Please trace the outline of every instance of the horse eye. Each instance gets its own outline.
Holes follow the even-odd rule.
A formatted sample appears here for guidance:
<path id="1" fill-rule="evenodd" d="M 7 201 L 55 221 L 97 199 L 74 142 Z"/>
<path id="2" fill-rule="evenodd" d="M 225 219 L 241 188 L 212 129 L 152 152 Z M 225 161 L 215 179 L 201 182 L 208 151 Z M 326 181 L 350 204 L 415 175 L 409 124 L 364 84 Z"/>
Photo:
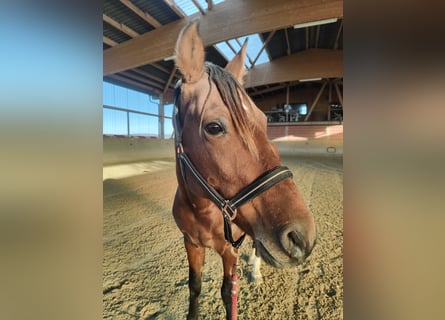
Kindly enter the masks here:
<path id="1" fill-rule="evenodd" d="M 205 131 L 210 134 L 213 135 L 217 135 L 221 134 L 225 132 L 224 128 L 218 123 L 214 122 L 211 122 L 205 126 Z"/>

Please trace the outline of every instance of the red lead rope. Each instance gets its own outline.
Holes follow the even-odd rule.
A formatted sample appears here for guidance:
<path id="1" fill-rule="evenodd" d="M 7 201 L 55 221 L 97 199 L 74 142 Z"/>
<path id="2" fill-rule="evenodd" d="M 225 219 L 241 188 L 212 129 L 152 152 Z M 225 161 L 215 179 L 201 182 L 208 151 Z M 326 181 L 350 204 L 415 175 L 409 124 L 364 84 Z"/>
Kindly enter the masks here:
<path id="1" fill-rule="evenodd" d="M 237 318 L 237 309 L 238 289 L 238 282 L 237 267 L 235 263 L 232 274 L 232 287 L 231 291 L 232 303 L 232 320 L 236 320 Z"/>

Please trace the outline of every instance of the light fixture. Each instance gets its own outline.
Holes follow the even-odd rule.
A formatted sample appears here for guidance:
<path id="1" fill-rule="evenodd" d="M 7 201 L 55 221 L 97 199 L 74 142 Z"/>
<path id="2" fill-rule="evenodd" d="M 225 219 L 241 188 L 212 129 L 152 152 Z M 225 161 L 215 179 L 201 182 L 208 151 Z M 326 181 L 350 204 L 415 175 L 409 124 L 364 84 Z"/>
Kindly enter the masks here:
<path id="1" fill-rule="evenodd" d="M 295 25 L 294 24 L 294 29 L 302 28 L 307 27 L 319 25 L 331 23 L 337 22 L 338 18 L 331 18 L 329 19 L 322 20 L 316 21 L 303 23 Z"/>
<path id="2" fill-rule="evenodd" d="M 318 81 L 322 79 L 323 78 L 309 78 L 307 79 L 302 79 L 298 81 L 301 82 L 305 82 L 314 81 Z"/>

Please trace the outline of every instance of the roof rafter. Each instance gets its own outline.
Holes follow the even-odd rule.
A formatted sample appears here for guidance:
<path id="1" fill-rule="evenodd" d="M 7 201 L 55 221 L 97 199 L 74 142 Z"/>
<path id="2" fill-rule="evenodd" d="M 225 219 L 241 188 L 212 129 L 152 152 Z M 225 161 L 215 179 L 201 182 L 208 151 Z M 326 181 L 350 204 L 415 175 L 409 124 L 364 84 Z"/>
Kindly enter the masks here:
<path id="1" fill-rule="evenodd" d="M 165 82 L 165 79 L 163 79 L 154 75 L 144 71 L 136 68 L 137 69 L 131 69 L 131 71 L 132 71 L 150 79 L 163 83 Z"/>
<path id="2" fill-rule="evenodd" d="M 337 82 L 334 82 L 334 86 L 337 94 L 337 96 L 341 105 L 343 106 L 343 100 L 342 95 L 339 89 Z"/>
<path id="3" fill-rule="evenodd" d="M 246 56 L 248 59 L 250 64 L 252 65 L 253 62 L 247 51 L 246 52 Z M 240 42 L 238 38 L 235 38 L 235 39 L 237 43 L 240 47 L 241 49 L 243 45 L 241 42 Z"/>
<path id="4" fill-rule="evenodd" d="M 319 37 L 320 31 L 320 25 L 317 25 L 316 29 L 315 44 L 315 48 L 318 48 Z"/>
<path id="5" fill-rule="evenodd" d="M 236 56 L 237 52 L 233 46 L 231 45 L 229 41 L 225 41 L 225 42 L 231 50 Z M 246 67 L 247 69 L 248 67 L 246 63 L 245 62 L 244 64 Z"/>
<path id="6" fill-rule="evenodd" d="M 130 28 L 124 24 L 118 22 L 105 14 L 103 14 L 103 20 L 115 28 L 133 38 L 138 36 L 139 34 L 135 31 Z"/>
<path id="7" fill-rule="evenodd" d="M 342 20 L 339 27 L 336 37 L 334 44 L 333 49 L 337 49 L 339 44 L 340 35 L 343 27 L 343 20 Z"/>
<path id="8" fill-rule="evenodd" d="M 148 13 L 143 11 L 129 0 L 121 0 L 119 1 L 139 16 L 155 28 L 158 28 L 162 26 L 161 23 L 160 23 Z"/>
<path id="9" fill-rule="evenodd" d="M 154 63 L 150 64 L 150 65 L 163 72 L 167 74 L 170 74 L 171 71 L 170 71 L 164 67 L 160 65 L 157 63 Z"/>
<path id="10" fill-rule="evenodd" d="M 185 16 L 185 15 L 181 9 L 171 0 L 164 0 L 164 3 L 166 3 L 179 17 L 184 18 Z"/>
<path id="11" fill-rule="evenodd" d="M 173 69 L 165 86 L 163 90 L 163 93 L 164 95 L 171 86 L 171 83 L 175 75 L 177 70 L 175 69 L 177 68 L 173 68 Z"/>
<path id="12" fill-rule="evenodd" d="M 103 43 L 104 43 L 110 46 L 114 46 L 118 44 L 117 42 L 105 36 L 103 36 Z"/>
<path id="13" fill-rule="evenodd" d="M 110 78 L 125 82 L 137 87 L 139 87 L 145 90 L 156 93 L 158 95 L 162 93 L 159 89 L 145 84 L 143 84 L 137 81 L 132 80 L 120 75 L 115 74 L 109 76 Z"/>
<path id="14" fill-rule="evenodd" d="M 323 84 L 309 109 L 306 116 L 305 117 L 303 121 L 308 121 L 309 118 L 314 108 L 317 104 L 328 82 L 326 81 L 324 81 Z"/>
<path id="15" fill-rule="evenodd" d="M 198 9 L 201 13 L 203 15 L 207 14 L 206 13 L 205 11 L 198 2 L 199 1 L 193 0 L 192 1 L 193 3 Z"/>
<path id="16" fill-rule="evenodd" d="M 145 89 L 150 90 L 157 94 L 165 93 L 169 87 L 167 86 L 164 88 L 162 84 L 164 80 L 158 77 L 149 74 L 141 70 L 135 69 L 137 68 L 133 69 L 134 73 L 138 73 L 148 78 L 144 78 L 133 74 L 126 71 L 120 73 L 120 75 L 116 75 L 111 78 L 113 78 Z M 133 31 L 133 33 L 127 33 L 129 36 L 134 37 L 139 35 L 139 34 L 122 24 L 121 24 L 109 17 L 104 14 L 104 21 L 108 22 L 118 29 L 124 32 L 126 32 L 120 28 Z M 103 37 L 103 42 L 113 47 L 118 44 L 118 43 L 104 36 Z M 153 64 L 151 65 L 164 72 L 169 73 L 166 68 Z M 162 83 L 160 84 L 150 80 L 151 79 Z M 141 85 L 142 82 L 145 85 Z M 173 71 L 173 76 L 175 73 Z"/>
<path id="17" fill-rule="evenodd" d="M 266 40 L 263 39 L 263 44 L 257 55 L 253 61 L 252 64 L 251 68 L 253 68 L 260 56 L 262 52 L 266 49 L 266 52 L 269 58 L 269 60 L 272 60 L 269 53 L 267 49 L 267 46 L 270 41 L 276 32 L 276 30 L 272 30 L 274 31 L 270 32 Z M 262 34 L 261 37 L 262 39 Z"/>
<path id="18" fill-rule="evenodd" d="M 284 30 L 286 42 L 286 47 L 287 47 L 286 51 L 287 55 L 290 55 L 291 53 L 290 43 L 287 29 L 286 27 Z"/>
<path id="19" fill-rule="evenodd" d="M 123 71 L 125 72 L 121 72 L 120 75 L 124 75 L 124 76 L 138 81 L 154 87 L 160 89 L 163 87 L 161 83 L 155 82 L 148 79 L 132 73 L 129 72 L 131 71 Z"/>
<path id="20" fill-rule="evenodd" d="M 233 46 L 230 44 L 229 40 L 225 41 L 225 42 L 234 54 L 236 54 L 237 53 Z"/>

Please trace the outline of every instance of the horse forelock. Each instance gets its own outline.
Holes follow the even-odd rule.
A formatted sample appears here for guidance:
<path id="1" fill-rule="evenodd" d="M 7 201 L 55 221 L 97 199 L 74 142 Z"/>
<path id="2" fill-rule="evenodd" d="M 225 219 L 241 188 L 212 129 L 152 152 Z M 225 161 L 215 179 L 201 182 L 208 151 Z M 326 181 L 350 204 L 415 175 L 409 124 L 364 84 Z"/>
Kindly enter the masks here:
<path id="1" fill-rule="evenodd" d="M 201 132 L 203 117 L 207 102 L 208 99 L 212 93 L 212 88 L 216 87 L 221 98 L 229 110 L 230 115 L 236 131 L 242 138 L 243 142 L 249 151 L 255 158 L 259 158 L 258 149 L 255 142 L 255 131 L 258 127 L 251 117 L 253 117 L 253 114 L 249 114 L 246 104 L 250 105 L 251 103 L 250 99 L 247 94 L 237 80 L 228 72 L 222 68 L 209 62 L 205 62 L 205 70 L 208 75 L 209 86 L 209 90 L 206 94 L 204 102 L 201 107 L 200 114 L 200 125 L 199 132 Z M 179 79 L 175 87 L 175 99 L 176 105 L 180 103 L 181 86 L 184 84 Z"/>
<path id="2" fill-rule="evenodd" d="M 241 85 L 238 82 L 229 72 L 218 66 L 208 62 L 205 63 L 206 71 L 209 75 L 209 84 L 214 83 L 224 103 L 228 108 L 236 131 L 241 136 L 244 143 L 248 150 L 258 159 L 258 151 L 254 140 L 256 126 L 254 121 L 249 117 L 248 110 L 243 103 L 243 100 L 248 101 L 248 97 Z"/>

